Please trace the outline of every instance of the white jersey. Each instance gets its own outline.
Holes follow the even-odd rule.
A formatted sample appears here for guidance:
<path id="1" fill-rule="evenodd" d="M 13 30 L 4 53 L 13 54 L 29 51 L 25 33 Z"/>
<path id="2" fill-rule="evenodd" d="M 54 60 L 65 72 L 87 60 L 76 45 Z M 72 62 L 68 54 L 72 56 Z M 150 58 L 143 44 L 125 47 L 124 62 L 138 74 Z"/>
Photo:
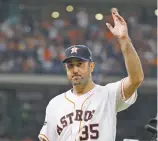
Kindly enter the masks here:
<path id="1" fill-rule="evenodd" d="M 114 83 L 110 83 L 105 86 L 96 85 L 93 89 L 84 95 L 78 96 L 72 93 L 72 89 L 62 94 L 57 96 L 50 101 L 46 109 L 46 113 L 45 122 L 40 132 L 39 137 L 40 140 L 45 139 L 43 140 L 50 141 L 115 141 L 116 129 L 116 118 L 117 112 L 121 111 L 127 108 L 134 103 L 137 97 L 136 91 L 128 100 L 124 101 L 123 86 L 123 80 Z"/>

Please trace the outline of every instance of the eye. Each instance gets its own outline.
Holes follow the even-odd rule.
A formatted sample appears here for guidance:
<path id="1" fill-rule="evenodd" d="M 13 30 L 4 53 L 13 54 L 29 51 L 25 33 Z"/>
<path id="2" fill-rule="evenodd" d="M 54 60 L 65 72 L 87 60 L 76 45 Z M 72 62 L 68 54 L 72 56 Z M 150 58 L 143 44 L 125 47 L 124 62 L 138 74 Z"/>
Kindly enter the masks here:
<path id="1" fill-rule="evenodd" d="M 69 68 L 72 68 L 73 66 L 73 64 L 69 64 L 71 63 L 67 64 L 68 69 Z"/>
<path id="2" fill-rule="evenodd" d="M 80 62 L 76 64 L 78 65 L 77 66 L 79 67 L 84 63 Z"/>

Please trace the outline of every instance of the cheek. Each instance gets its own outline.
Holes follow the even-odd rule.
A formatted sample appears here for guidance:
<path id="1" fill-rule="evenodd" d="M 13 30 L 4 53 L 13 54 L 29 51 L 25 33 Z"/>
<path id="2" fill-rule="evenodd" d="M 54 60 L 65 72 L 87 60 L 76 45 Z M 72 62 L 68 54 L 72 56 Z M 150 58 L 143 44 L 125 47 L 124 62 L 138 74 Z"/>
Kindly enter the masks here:
<path id="1" fill-rule="evenodd" d="M 69 79 L 73 76 L 72 75 L 70 71 L 67 71 L 67 76 Z"/>
<path id="2" fill-rule="evenodd" d="M 84 76 L 87 77 L 91 76 L 90 75 L 90 69 L 88 67 L 84 73 Z"/>

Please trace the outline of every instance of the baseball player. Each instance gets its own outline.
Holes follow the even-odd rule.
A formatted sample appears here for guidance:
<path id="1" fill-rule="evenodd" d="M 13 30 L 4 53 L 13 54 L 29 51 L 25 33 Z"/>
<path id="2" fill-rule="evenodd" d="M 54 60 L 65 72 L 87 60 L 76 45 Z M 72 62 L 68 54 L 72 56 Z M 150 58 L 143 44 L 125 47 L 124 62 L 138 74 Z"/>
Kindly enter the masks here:
<path id="1" fill-rule="evenodd" d="M 114 21 L 114 28 L 108 23 L 106 24 L 109 29 L 112 33 L 118 40 L 124 57 L 126 67 L 128 74 L 128 76 L 117 82 L 106 84 L 108 85 L 103 86 L 95 84 L 92 79 L 92 72 L 94 71 L 95 65 L 93 61 L 91 52 L 88 47 L 82 45 L 78 45 L 72 46 L 66 49 L 66 57 L 63 61 L 66 69 L 68 79 L 72 82 L 72 89 L 64 93 L 57 96 L 50 101 L 46 109 L 45 121 L 38 138 L 42 141 L 115 141 L 116 129 L 116 117 L 117 113 L 127 108 L 135 102 L 137 97 L 137 89 L 143 80 L 144 76 L 142 69 L 141 63 L 137 54 L 128 35 L 127 25 L 123 18 L 119 14 L 115 8 L 114 8 L 112 12 L 112 16 Z"/>

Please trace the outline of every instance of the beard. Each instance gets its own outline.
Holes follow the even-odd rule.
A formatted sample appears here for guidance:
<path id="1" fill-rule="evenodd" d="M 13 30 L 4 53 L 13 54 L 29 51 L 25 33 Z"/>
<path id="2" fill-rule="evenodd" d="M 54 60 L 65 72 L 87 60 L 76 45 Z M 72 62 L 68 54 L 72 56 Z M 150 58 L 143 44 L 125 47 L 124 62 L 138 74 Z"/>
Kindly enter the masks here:
<path id="1" fill-rule="evenodd" d="M 73 86 L 75 86 L 84 85 L 88 83 L 89 79 L 90 76 L 86 76 L 84 77 L 80 76 L 76 76 L 74 77 L 70 80 Z"/>
<path id="2" fill-rule="evenodd" d="M 74 85 L 74 86 L 83 84 L 84 80 L 81 76 L 74 76 L 71 80 L 72 85 Z"/>
<path id="3" fill-rule="evenodd" d="M 73 86 L 82 85 L 86 84 L 87 83 L 88 83 L 90 76 L 90 69 L 88 66 L 88 70 L 87 75 L 83 76 L 79 74 L 75 74 L 71 77 L 68 77 L 70 82 L 71 82 Z"/>

